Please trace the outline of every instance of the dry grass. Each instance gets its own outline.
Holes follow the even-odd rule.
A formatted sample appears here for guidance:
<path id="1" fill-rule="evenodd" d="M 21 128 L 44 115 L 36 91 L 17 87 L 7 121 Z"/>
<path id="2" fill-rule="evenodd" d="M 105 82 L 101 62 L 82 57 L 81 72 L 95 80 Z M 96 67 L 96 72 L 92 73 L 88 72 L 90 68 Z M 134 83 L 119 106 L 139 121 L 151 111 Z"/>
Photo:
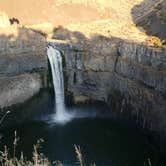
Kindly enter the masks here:
<path id="1" fill-rule="evenodd" d="M 21 151 L 21 153 L 20 158 L 16 157 L 15 154 L 15 150 L 17 142 L 16 133 L 15 134 L 15 138 L 13 144 L 13 155 L 12 157 L 10 153 L 9 155 L 9 152 L 6 146 L 4 147 L 4 151 L 2 152 L 0 152 L 0 160 L 1 166 L 49 166 L 53 165 L 58 166 L 63 166 L 63 165 L 61 161 L 55 161 L 51 163 L 48 159 L 49 158 L 45 157 L 41 152 L 40 154 L 38 150 L 40 146 L 41 141 L 42 143 L 43 141 L 41 138 L 34 147 L 33 156 L 31 161 L 26 159 L 26 158 Z M 75 144 L 75 151 L 77 159 L 78 166 L 88 166 L 85 162 L 84 158 L 82 154 L 80 146 L 76 146 Z M 148 160 L 144 162 L 144 165 L 151 166 L 152 166 L 151 160 L 148 157 Z M 89 166 L 96 166 L 95 162 L 94 164 L 90 164 Z"/>
<path id="2" fill-rule="evenodd" d="M 5 151 L 0 151 L 0 161 L 2 166 L 49 166 L 50 164 L 49 160 L 41 153 L 39 153 L 38 149 L 39 149 L 41 141 L 42 143 L 43 141 L 41 138 L 38 142 L 37 140 L 37 144 L 35 145 L 34 146 L 33 156 L 31 161 L 26 159 L 26 158 L 23 154 L 23 152 L 21 152 L 20 157 L 16 157 L 16 148 L 18 140 L 16 130 L 14 134 L 15 136 L 13 143 L 13 150 L 12 154 L 8 152 L 10 151 L 8 149 L 5 145 L 4 150 Z"/>
<path id="3" fill-rule="evenodd" d="M 166 40 L 161 40 L 160 38 L 153 36 L 151 37 L 147 40 L 147 44 L 153 46 L 160 48 L 166 48 Z"/>
<path id="4" fill-rule="evenodd" d="M 4 151 L 0 151 L 0 160 L 1 166 L 49 166 L 54 165 L 59 166 L 63 166 L 63 164 L 59 161 L 54 161 L 52 164 L 45 155 L 39 152 L 39 149 L 41 144 L 44 140 L 42 139 L 38 140 L 36 144 L 34 145 L 33 150 L 34 148 L 32 155 L 32 160 L 26 160 L 28 159 L 24 156 L 23 152 L 20 153 L 20 157 L 17 157 L 16 154 L 16 148 L 18 141 L 17 134 L 15 130 L 14 135 L 16 137 L 14 137 L 12 153 L 10 153 L 6 145 L 4 148 Z M 81 148 L 80 147 L 75 145 L 76 146 L 74 146 L 77 159 L 78 163 L 79 166 L 86 166 L 86 165 L 85 161 L 81 152 Z M 89 166 L 95 166 L 95 164 L 93 164 Z"/>

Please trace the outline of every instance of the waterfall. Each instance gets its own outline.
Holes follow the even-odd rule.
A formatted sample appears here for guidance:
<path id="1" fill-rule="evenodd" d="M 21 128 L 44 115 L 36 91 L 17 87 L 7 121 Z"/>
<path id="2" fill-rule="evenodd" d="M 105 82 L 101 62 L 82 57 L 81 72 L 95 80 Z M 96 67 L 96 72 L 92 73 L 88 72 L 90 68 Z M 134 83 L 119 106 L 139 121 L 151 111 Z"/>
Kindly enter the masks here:
<path id="1" fill-rule="evenodd" d="M 56 49 L 51 46 L 50 45 L 47 49 L 47 55 L 51 66 L 51 70 L 52 74 L 54 88 L 55 98 L 55 110 L 56 112 L 54 118 L 55 122 L 63 123 L 70 120 L 72 118 L 70 114 L 66 111 L 64 100 L 64 84 L 63 73 L 62 58 L 61 53 Z"/>

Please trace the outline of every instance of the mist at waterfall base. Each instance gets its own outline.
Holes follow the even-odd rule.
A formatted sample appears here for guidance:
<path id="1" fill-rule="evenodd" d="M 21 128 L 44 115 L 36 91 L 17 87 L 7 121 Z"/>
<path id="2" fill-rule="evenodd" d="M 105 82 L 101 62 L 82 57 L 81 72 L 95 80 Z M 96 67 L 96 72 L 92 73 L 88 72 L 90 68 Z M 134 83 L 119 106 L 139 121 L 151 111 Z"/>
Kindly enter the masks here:
<path id="1" fill-rule="evenodd" d="M 64 102 L 65 104 L 64 98 L 65 100 L 64 93 L 64 81 L 63 74 L 62 61 L 62 57 L 60 52 L 56 49 L 51 46 L 48 46 L 47 51 L 47 53 L 51 68 L 53 83 L 54 87 L 55 99 L 55 106 L 54 104 L 55 109 L 55 113 L 51 115 L 48 120 L 51 123 L 56 122 L 54 123 L 64 124 L 70 121 L 74 118 L 82 118 L 91 116 L 92 117 L 96 115 L 97 114 L 86 112 L 81 112 L 77 110 L 72 109 L 72 111 L 66 108 Z"/>

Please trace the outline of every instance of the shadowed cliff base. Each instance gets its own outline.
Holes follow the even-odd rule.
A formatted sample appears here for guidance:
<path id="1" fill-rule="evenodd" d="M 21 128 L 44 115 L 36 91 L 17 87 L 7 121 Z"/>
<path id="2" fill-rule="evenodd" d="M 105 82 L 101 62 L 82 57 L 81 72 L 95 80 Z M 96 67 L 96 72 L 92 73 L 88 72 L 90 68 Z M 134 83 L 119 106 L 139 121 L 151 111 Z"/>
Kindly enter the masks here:
<path id="1" fill-rule="evenodd" d="M 146 31 L 147 35 L 150 35 L 159 37 L 161 39 L 166 39 L 166 2 L 163 0 L 158 0 L 154 1 L 150 0 L 144 0 L 143 2 L 138 5 L 134 6 L 131 11 L 131 13 L 133 20 L 136 25 L 136 26 L 141 27 Z M 137 13 L 136 15 L 134 14 Z"/>

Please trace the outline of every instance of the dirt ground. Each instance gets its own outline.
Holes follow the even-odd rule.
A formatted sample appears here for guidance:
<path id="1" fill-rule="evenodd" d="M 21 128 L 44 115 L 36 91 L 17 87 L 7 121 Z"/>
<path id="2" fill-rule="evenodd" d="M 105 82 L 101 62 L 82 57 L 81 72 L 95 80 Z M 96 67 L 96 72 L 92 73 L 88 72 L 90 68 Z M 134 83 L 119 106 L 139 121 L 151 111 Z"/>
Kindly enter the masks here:
<path id="1" fill-rule="evenodd" d="M 146 40 L 147 36 L 144 30 L 140 27 L 136 27 L 135 22 L 138 18 L 143 18 L 147 15 L 149 11 L 152 11 L 155 6 L 160 0 L 27 0 L 0 0 L 0 11 L 4 11 L 11 18 L 15 17 L 19 20 L 22 25 L 29 25 L 33 24 L 33 28 L 41 30 L 40 26 L 46 29 L 51 29 L 47 30 L 50 34 L 54 27 L 61 25 L 68 29 L 72 31 L 79 31 L 87 36 L 95 33 L 101 34 L 107 36 L 113 36 L 126 39 L 142 41 Z"/>
<path id="2" fill-rule="evenodd" d="M 116 14 L 126 20 L 127 19 L 131 18 L 131 10 L 133 6 L 140 4 L 143 0 L 87 0 L 36 0 L 38 1 L 30 0 L 1 0 L 0 3 L 0 11 L 3 11 L 7 13 L 11 18 L 14 17 L 18 19 L 23 24 L 34 24 L 44 22 L 51 22 L 55 24 L 61 24 L 61 25 L 69 23 L 86 21 L 99 20 L 105 18 L 109 18 Z M 148 10 L 150 5 L 154 4 L 156 0 L 144 0 L 147 1 L 145 7 L 146 6 L 148 6 Z M 144 7 L 142 10 L 142 12 L 147 9 Z M 136 11 L 137 13 L 140 11 Z"/>

